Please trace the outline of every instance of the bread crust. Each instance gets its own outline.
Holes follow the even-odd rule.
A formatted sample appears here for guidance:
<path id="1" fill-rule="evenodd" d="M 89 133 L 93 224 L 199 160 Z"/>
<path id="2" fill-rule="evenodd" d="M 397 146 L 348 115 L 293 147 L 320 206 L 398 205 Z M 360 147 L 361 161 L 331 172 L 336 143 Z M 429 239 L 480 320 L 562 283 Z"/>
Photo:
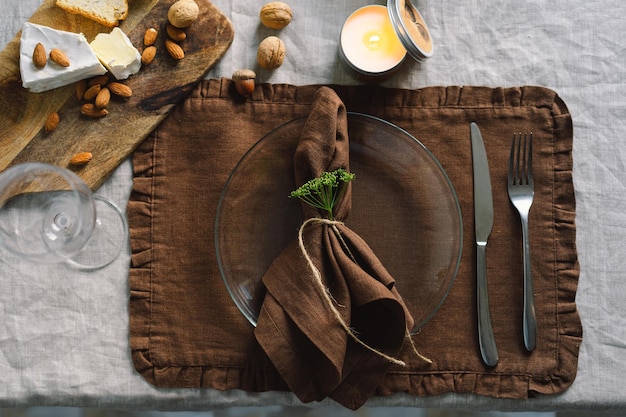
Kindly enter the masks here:
<path id="1" fill-rule="evenodd" d="M 88 2 L 90 6 L 97 6 L 90 8 L 81 6 L 80 4 L 75 4 L 74 0 L 56 0 L 56 6 L 64 10 L 69 13 L 74 14 L 81 15 L 89 19 L 111 28 L 119 25 L 119 21 L 126 19 L 128 15 L 128 0 L 118 0 L 117 3 L 121 3 L 121 8 L 116 6 L 113 2 L 105 0 L 103 1 L 93 0 Z M 108 10 L 105 10 L 111 15 L 108 16 L 98 11 L 96 7 L 111 3 Z"/>

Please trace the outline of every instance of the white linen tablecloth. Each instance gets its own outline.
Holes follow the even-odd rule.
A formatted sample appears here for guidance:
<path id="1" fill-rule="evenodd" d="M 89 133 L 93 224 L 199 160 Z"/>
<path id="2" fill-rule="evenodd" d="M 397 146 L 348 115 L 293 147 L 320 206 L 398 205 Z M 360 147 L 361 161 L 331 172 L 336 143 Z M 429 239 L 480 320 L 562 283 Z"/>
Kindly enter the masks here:
<path id="1" fill-rule="evenodd" d="M 545 410 L 626 408 L 626 392 L 623 388 L 626 369 L 626 264 L 623 253 L 626 234 L 626 3 L 621 0 L 529 0 L 523 1 L 419 0 L 415 3 L 429 25 L 435 44 L 435 55 L 425 63 L 411 63 L 384 85 L 412 89 L 435 85 L 471 85 L 500 86 L 541 85 L 555 90 L 568 105 L 574 123 L 574 180 L 577 202 L 577 243 L 581 268 L 577 302 L 584 329 L 578 376 L 572 387 L 562 394 L 521 401 L 452 394 L 421 399 L 400 394 L 387 398 L 374 398 L 366 405 L 462 408 L 481 410 Z M 62 265 L 41 267 L 19 262 L 0 253 L 0 407 L 51 405 L 145 409 L 209 409 L 234 405 L 301 405 L 290 393 L 253 393 L 199 389 L 156 389 L 143 380 L 132 366 L 128 337 L 128 279 L 129 251 L 128 244 L 123 256 L 105 269 L 87 274 Z M 216 0 L 212 1 L 232 21 L 236 33 L 233 45 L 207 77 L 230 77 L 237 68 L 255 67 L 257 45 L 266 35 L 277 34 L 286 42 L 287 55 L 284 65 L 273 72 L 258 71 L 259 82 L 302 84 L 325 83 L 358 84 L 340 63 L 337 48 L 340 26 L 349 14 L 362 5 L 384 2 L 359 0 L 292 0 L 294 21 L 280 32 L 259 26 L 258 13 L 265 0 Z M 39 5 L 41 0 L 3 0 L 0 4 L 0 45 L 4 46 Z M 98 191 L 124 208 L 129 196 L 132 180 L 132 164 L 127 160 Z"/>

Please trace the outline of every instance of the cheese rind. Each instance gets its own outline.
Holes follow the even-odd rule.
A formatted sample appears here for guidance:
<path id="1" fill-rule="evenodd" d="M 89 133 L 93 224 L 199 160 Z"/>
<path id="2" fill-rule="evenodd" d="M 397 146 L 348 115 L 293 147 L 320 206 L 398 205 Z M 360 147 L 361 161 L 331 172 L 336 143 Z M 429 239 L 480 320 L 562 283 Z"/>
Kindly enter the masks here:
<path id="1" fill-rule="evenodd" d="M 141 55 L 138 50 L 134 47 L 125 33 L 120 28 L 115 28 L 109 33 L 101 33 L 89 44 L 102 63 L 116 79 L 121 80 L 125 79 L 139 71 L 141 67 Z"/>
<path id="2" fill-rule="evenodd" d="M 20 71 L 23 87 L 37 93 L 46 91 L 67 85 L 89 77 L 105 74 L 106 70 L 95 55 L 83 34 L 57 30 L 49 27 L 27 22 L 23 25 L 20 42 Z M 63 67 L 50 61 L 42 68 L 37 68 L 32 61 L 33 52 L 37 43 L 42 43 L 48 54 L 54 48 L 59 48 L 65 53 L 70 62 L 70 67 Z"/>

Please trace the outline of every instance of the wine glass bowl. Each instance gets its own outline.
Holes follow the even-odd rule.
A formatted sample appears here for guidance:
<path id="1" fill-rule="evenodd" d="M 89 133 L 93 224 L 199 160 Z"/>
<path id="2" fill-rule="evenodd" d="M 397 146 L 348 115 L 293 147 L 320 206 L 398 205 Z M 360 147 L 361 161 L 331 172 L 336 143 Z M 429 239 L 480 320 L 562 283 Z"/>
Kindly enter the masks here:
<path id="1" fill-rule="evenodd" d="M 86 267 L 100 267 L 108 264 L 118 257 L 124 242 L 114 242 L 118 239 L 105 238 L 107 233 L 113 233 L 113 236 L 127 236 L 127 224 L 123 215 L 105 216 L 109 219 L 104 225 L 101 216 L 105 210 L 115 208 L 113 204 L 95 195 L 77 174 L 67 169 L 44 163 L 33 162 L 16 165 L 9 168 L 0 174 L 0 245 L 19 258 L 42 264 L 51 264 L 65 261 Z M 97 250 L 88 252 L 97 254 L 96 258 L 76 260 L 93 244 L 97 245 Z"/>

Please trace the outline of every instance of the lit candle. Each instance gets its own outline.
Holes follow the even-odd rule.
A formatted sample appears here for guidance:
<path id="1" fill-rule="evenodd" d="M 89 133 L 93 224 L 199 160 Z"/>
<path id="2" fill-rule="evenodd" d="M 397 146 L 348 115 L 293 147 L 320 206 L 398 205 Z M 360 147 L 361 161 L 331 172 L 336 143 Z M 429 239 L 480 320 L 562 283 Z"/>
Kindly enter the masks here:
<path id="1" fill-rule="evenodd" d="M 340 38 L 340 45 L 342 54 L 348 65 L 361 74 L 374 76 L 388 73 L 398 66 L 404 59 L 407 52 L 397 35 L 391 21 L 386 7 L 381 5 L 368 5 L 360 8 L 350 15 L 343 25 Z"/>

